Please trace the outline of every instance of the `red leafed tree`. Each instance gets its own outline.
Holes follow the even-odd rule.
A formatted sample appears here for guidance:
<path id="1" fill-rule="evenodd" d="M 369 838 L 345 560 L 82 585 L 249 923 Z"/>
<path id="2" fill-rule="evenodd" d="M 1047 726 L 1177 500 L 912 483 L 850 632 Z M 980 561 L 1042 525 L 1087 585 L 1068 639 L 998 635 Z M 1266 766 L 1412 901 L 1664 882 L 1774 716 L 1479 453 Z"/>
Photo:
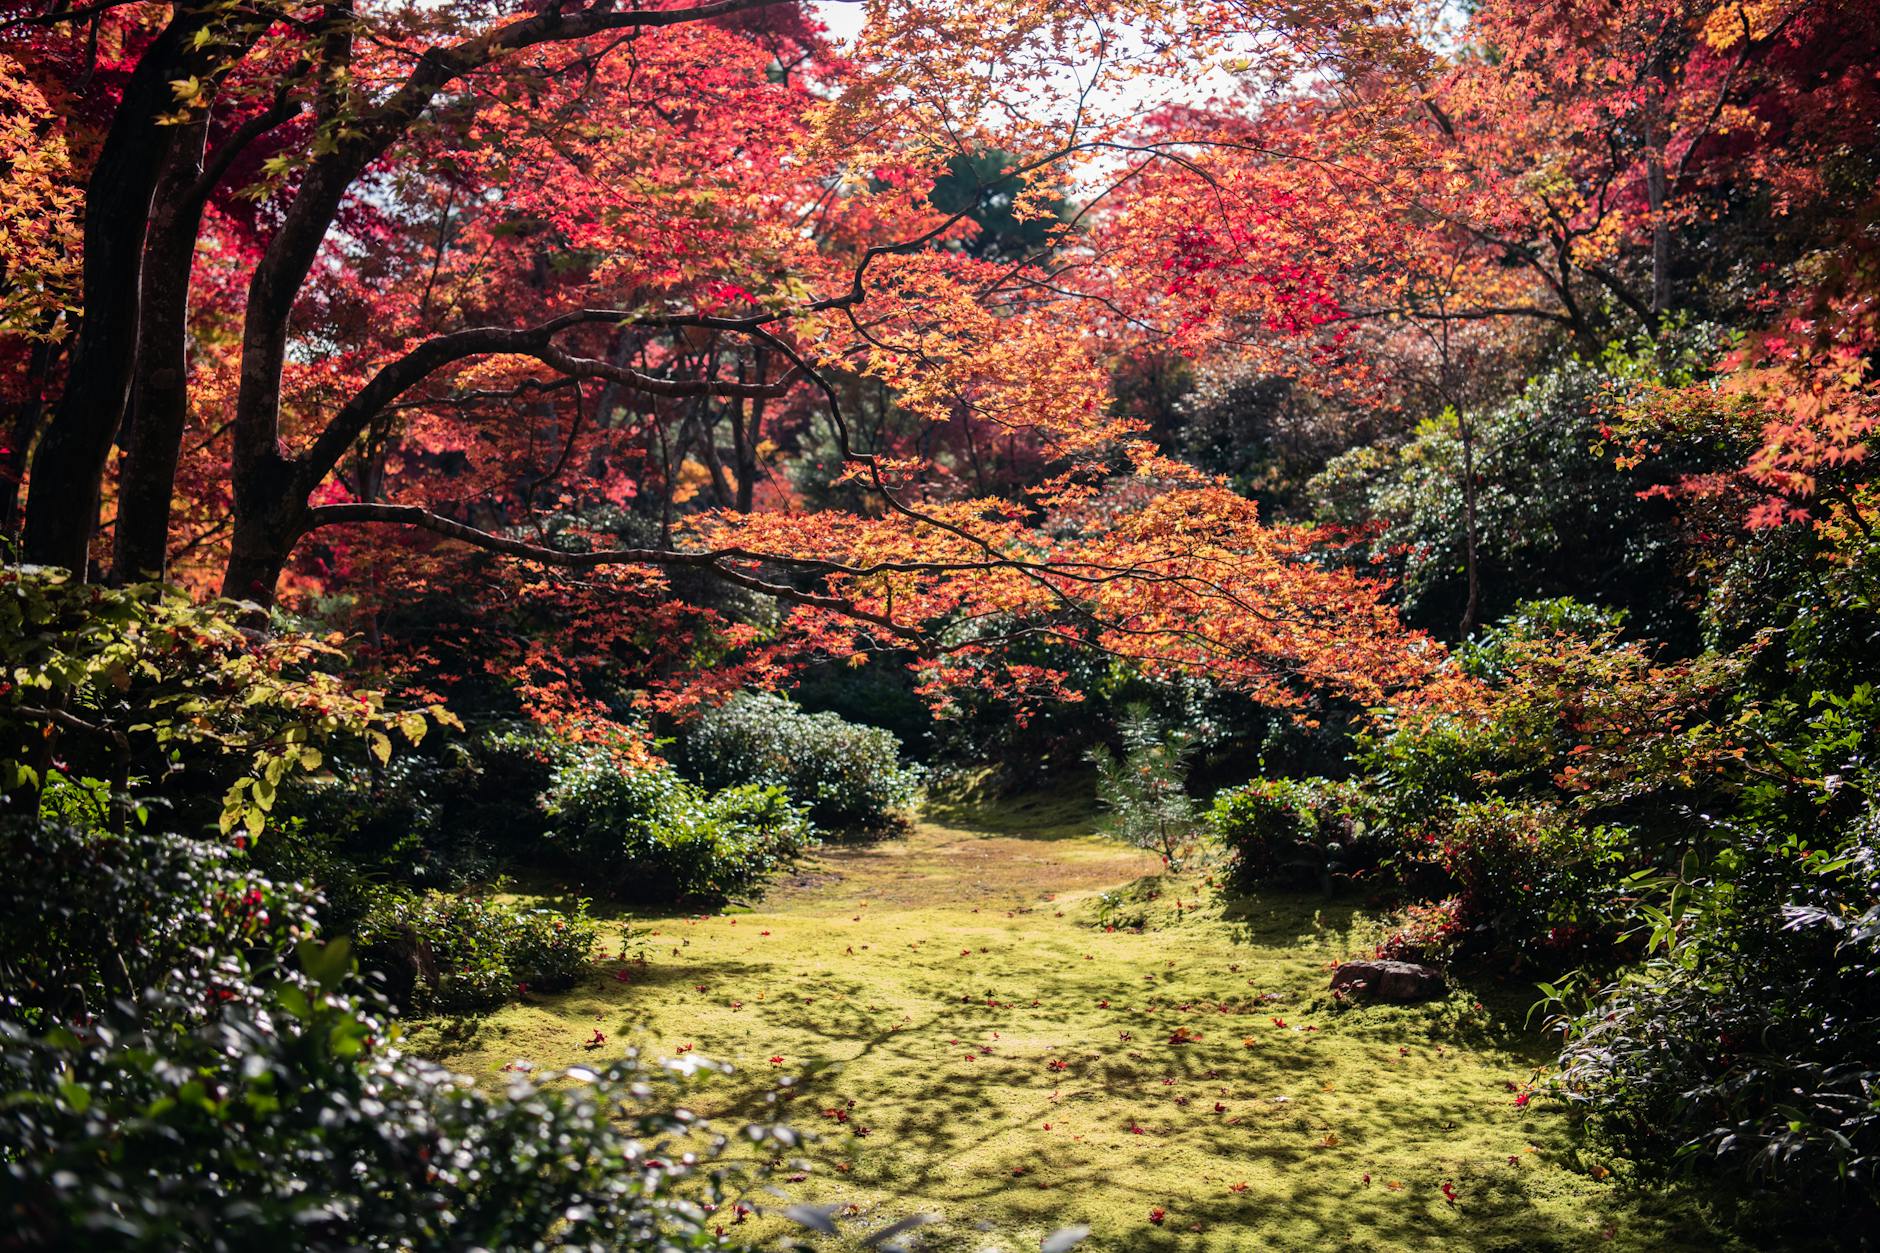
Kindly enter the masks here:
<path id="1" fill-rule="evenodd" d="M 938 655 L 993 646 L 957 627 L 997 619 L 1162 666 L 1206 669 L 1277 700 L 1298 676 L 1369 698 L 1422 674 L 1427 649 L 1398 629 L 1368 581 L 1307 560 L 1311 535 L 1265 526 L 1247 502 L 1157 453 L 1109 394 L 1119 356 L 1150 342 L 1246 345 L 1246 325 L 1341 369 L 1311 340 L 1341 313 L 1314 224 L 1250 250 L 1242 210 L 1297 217 L 1264 183 L 1167 177 L 1234 143 L 1212 119 L 1140 124 L 1144 95 L 1192 95 L 1195 74 L 1231 55 L 1240 74 L 1266 82 L 1399 80 L 1427 61 L 1398 12 L 1371 3 L 998 6 L 873 4 L 854 48 L 836 48 L 797 4 L 758 0 L 624 7 L 615 2 L 390 7 L 354 2 L 11 7 L 0 48 L 19 68 L 17 147 L 68 151 L 37 175 L 48 218 L 78 221 L 49 251 L 40 315 L 62 363 L 35 367 L 22 346 L 34 446 L 22 543 L 28 558 L 84 570 L 109 532 L 112 578 L 219 571 L 224 593 L 266 604 L 286 589 L 393 589 L 455 569 L 532 596 L 552 587 L 564 625 L 590 633 L 612 603 L 619 633 L 657 629 L 660 666 L 696 665 L 671 582 L 696 576 L 783 603 L 793 617 L 739 663 L 758 678 L 786 643 L 840 652 L 890 644 Z M 975 246 L 982 207 L 998 199 L 1014 222 L 1055 221 L 1024 253 Z M 1232 298 L 1206 298 L 1219 239 L 1238 252 Z M 963 168 L 978 171 L 963 209 L 938 209 L 930 190 Z M 1351 157 L 1385 161 L 1394 138 L 1352 127 Z M 521 563 L 505 574 L 463 564 L 468 549 Z M 715 647 L 754 642 L 719 618 Z"/>

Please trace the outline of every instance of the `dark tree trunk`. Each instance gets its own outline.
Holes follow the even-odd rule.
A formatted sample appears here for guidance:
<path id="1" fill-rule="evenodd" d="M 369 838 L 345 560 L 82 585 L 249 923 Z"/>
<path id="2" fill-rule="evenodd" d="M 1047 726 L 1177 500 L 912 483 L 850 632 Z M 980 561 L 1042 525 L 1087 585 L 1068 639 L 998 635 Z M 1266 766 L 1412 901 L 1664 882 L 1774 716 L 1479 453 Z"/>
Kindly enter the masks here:
<path id="1" fill-rule="evenodd" d="M 135 361 L 145 231 L 157 183 L 179 128 L 157 124 L 172 101 L 171 81 L 176 78 L 202 17 L 180 7 L 130 75 L 87 187 L 84 233 L 83 317 L 75 340 L 66 386 L 33 458 L 23 550 L 29 561 L 65 567 L 85 578 L 107 458 L 126 411 Z"/>
<path id="2" fill-rule="evenodd" d="M 1467 588 L 1465 608 L 1459 627 L 1460 636 L 1465 640 L 1471 637 L 1478 623 L 1480 606 L 1479 545 L 1477 496 L 1472 421 L 1458 409 L 1458 428 L 1463 456 L 1463 491 L 1465 510 L 1465 555 Z"/>
<path id="3" fill-rule="evenodd" d="M 203 204 L 195 189 L 201 176 L 208 117 L 181 129 L 158 189 L 143 258 L 143 281 L 136 370 L 119 487 L 113 578 L 118 583 L 160 579 L 165 575 L 174 484 L 188 408 L 187 344 L 190 278 Z"/>
<path id="4" fill-rule="evenodd" d="M 1668 184 L 1665 160 L 1667 140 L 1664 113 L 1662 80 L 1654 77 L 1645 104 L 1646 136 L 1646 190 L 1652 230 L 1651 255 L 1651 313 L 1660 318 L 1671 309 L 1672 297 L 1671 279 L 1672 243 L 1670 224 L 1667 215 Z"/>
<path id="5" fill-rule="evenodd" d="M 250 466 L 236 481 L 237 517 L 221 593 L 230 599 L 253 602 L 267 609 L 273 605 L 280 576 L 296 543 L 306 531 L 309 514 L 307 499 L 309 487 L 296 463 L 280 456 Z"/>
<path id="6" fill-rule="evenodd" d="M 20 520 L 21 488 L 31 447 L 45 414 L 44 392 L 58 345 L 47 337 L 35 343 L 30 354 L 25 398 L 20 401 L 8 426 L 5 449 L 0 449 L 0 538 L 12 540 L 18 537 Z"/>

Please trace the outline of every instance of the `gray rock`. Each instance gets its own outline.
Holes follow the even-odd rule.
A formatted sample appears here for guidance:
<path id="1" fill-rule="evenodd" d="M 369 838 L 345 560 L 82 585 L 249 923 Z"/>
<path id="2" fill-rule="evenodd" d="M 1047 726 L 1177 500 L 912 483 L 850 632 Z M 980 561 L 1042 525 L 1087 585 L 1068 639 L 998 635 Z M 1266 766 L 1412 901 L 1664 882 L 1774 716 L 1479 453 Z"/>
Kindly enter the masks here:
<path id="1" fill-rule="evenodd" d="M 1342 990 L 1349 994 L 1363 994 L 1377 999 L 1395 1002 L 1409 1002 L 1437 998 L 1446 994 L 1447 984 L 1442 972 L 1430 966 L 1391 960 L 1362 960 L 1342 963 L 1333 975 L 1331 986 L 1334 991 Z"/>

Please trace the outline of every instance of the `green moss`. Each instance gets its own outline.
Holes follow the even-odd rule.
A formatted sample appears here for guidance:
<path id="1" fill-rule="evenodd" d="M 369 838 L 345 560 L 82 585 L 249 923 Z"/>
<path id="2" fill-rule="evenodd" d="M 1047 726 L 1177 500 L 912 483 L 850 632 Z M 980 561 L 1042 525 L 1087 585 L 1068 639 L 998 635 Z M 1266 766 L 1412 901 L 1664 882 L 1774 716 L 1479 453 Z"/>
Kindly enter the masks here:
<path id="1" fill-rule="evenodd" d="M 843 1205 L 854 1235 L 916 1212 L 940 1216 L 920 1237 L 925 1249 L 1036 1249 L 1042 1233 L 1078 1221 L 1094 1228 L 1086 1250 L 1729 1248 L 1729 1240 L 1695 1222 L 1688 1201 L 1631 1187 L 1621 1163 L 1600 1161 L 1577 1144 L 1564 1111 L 1513 1100 L 1546 1058 L 1544 1043 L 1517 1031 L 1524 1004 L 1482 1008 L 1461 995 L 1429 1006 L 1339 1009 L 1326 991 L 1333 963 L 1368 946 L 1376 921 L 1310 897 L 1273 896 L 1221 907 L 1200 870 L 1187 877 L 1155 876 L 1153 859 L 1094 835 L 1044 836 L 1067 823 L 1053 801 L 1048 824 L 1021 814 L 999 834 L 919 824 L 906 839 L 827 851 L 752 912 L 637 918 L 624 960 L 614 931 L 604 966 L 574 992 L 507 1008 L 466 1028 L 420 1030 L 417 1040 L 463 1071 L 492 1082 L 516 1058 L 555 1068 L 604 1056 L 583 1047 L 600 1030 L 609 1050 L 634 1043 L 659 1056 L 688 1052 L 734 1064 L 737 1073 L 703 1092 L 699 1112 L 722 1123 L 777 1116 L 765 1100 L 785 1074 L 797 1078 L 782 1115 L 815 1136 L 785 1186 L 795 1197 Z M 1143 922 L 1105 929 L 1121 899 Z"/>

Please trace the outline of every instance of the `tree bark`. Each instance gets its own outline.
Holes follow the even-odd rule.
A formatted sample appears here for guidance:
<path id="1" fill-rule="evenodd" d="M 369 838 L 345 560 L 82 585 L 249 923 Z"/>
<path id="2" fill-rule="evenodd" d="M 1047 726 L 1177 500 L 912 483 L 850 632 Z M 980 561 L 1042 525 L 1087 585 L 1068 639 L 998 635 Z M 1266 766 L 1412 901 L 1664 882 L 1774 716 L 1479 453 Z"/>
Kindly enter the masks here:
<path id="1" fill-rule="evenodd" d="M 163 578 L 166 571 L 168 538 L 176 474 L 188 408 L 188 323 L 190 282 L 203 202 L 195 190 L 202 175 L 208 120 L 206 113 L 180 130 L 159 183 L 145 244 L 135 374 L 119 484 L 113 579 L 118 584 Z"/>
<path id="2" fill-rule="evenodd" d="M 1670 226 L 1666 211 L 1668 184 L 1665 162 L 1667 141 L 1663 100 L 1664 84 L 1656 75 L 1649 86 L 1645 103 L 1646 143 L 1646 191 L 1651 223 L 1651 311 L 1655 318 L 1660 318 L 1671 309 L 1672 292 L 1671 283 L 1672 245 Z"/>
<path id="3" fill-rule="evenodd" d="M 0 450 L 0 538 L 10 540 L 18 538 L 20 518 L 21 488 L 31 448 L 45 415 L 45 388 L 59 345 L 48 337 L 34 343 L 29 357 L 25 396 L 17 405 L 8 428 L 6 446 Z"/>
<path id="4" fill-rule="evenodd" d="M 192 8 L 181 7 L 140 59 L 126 84 L 87 187 L 84 232 L 83 314 L 64 391 L 33 457 L 23 548 L 27 560 L 67 568 L 86 578 L 104 470 L 128 404 L 136 353 L 145 234 L 155 190 L 179 128 L 159 124 L 189 45 L 204 18 Z"/>
<path id="5" fill-rule="evenodd" d="M 1463 456 L 1463 492 L 1465 511 L 1465 557 L 1467 588 L 1465 607 L 1459 627 L 1460 636 L 1466 640 L 1471 636 L 1478 623 L 1480 604 L 1480 585 L 1478 555 L 1479 547 L 1476 482 L 1472 422 L 1459 408 L 1457 414 L 1458 428 Z"/>

